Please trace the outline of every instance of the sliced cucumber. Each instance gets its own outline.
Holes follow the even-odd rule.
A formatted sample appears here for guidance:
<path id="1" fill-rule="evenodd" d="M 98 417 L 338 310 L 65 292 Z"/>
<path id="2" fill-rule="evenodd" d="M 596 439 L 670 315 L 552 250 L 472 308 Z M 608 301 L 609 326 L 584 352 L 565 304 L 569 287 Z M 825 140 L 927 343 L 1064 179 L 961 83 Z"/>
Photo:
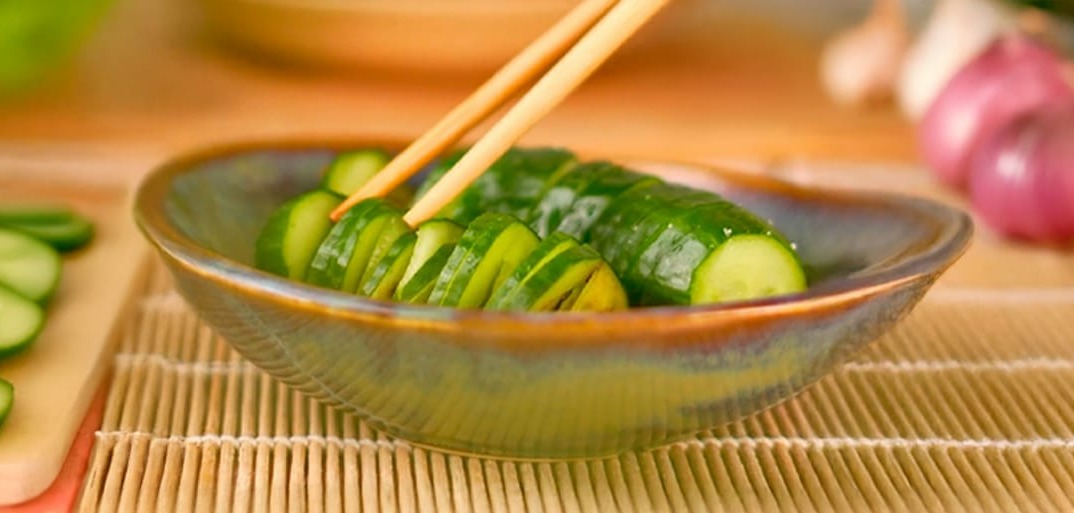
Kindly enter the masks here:
<path id="1" fill-rule="evenodd" d="M 391 298 L 400 282 L 414 252 L 417 236 L 414 232 L 407 232 L 396 239 L 382 259 L 378 262 L 369 279 L 364 282 L 359 292 L 363 295 L 376 299 L 385 300 Z"/>
<path id="2" fill-rule="evenodd" d="M 463 227 L 447 219 L 432 219 L 421 224 L 416 231 L 417 239 L 413 253 L 402 278 L 402 283 L 408 282 L 423 265 L 430 258 L 444 245 L 457 243 L 463 232 Z"/>
<path id="3" fill-rule="evenodd" d="M 62 262 L 56 250 L 42 241 L 14 230 L 0 229 L 0 284 L 8 288 L 33 302 L 42 303 L 46 302 L 54 292 L 59 282 Z"/>
<path id="4" fill-rule="evenodd" d="M 3 425 L 13 407 L 14 401 L 14 388 L 12 384 L 4 379 L 0 378 L 0 426 Z"/>
<path id="5" fill-rule="evenodd" d="M 514 216 L 498 213 L 486 213 L 474 220 L 464 232 L 436 283 L 428 301 L 433 304 L 463 308 L 475 308 L 483 306 L 492 292 L 513 272 L 518 265 L 539 243 L 538 237 L 524 224 Z"/>
<path id="6" fill-rule="evenodd" d="M 764 297 L 774 291 L 781 293 L 795 292 L 805 287 L 804 273 L 792 248 L 770 225 L 744 209 L 708 192 L 670 184 L 661 184 L 626 194 L 616 200 L 594 229 L 594 245 L 606 258 L 626 287 L 633 302 L 644 304 L 697 304 Z M 754 259 L 765 263 L 753 267 L 744 261 Z M 733 239 L 726 254 L 719 249 Z"/>
<path id="7" fill-rule="evenodd" d="M 385 229 L 395 221 L 401 222 L 401 212 L 379 198 L 371 198 L 360 202 L 347 212 L 331 229 L 318 248 L 310 263 L 306 281 L 315 285 L 348 292 L 355 292 L 363 281 L 363 277 L 373 263 L 373 258 Z"/>
<path id="8" fill-rule="evenodd" d="M 29 347 L 37 337 L 43 327 L 45 320 L 45 315 L 41 306 L 27 299 L 20 294 L 0 286 L 0 359 L 7 357 L 22 351 Z"/>
<path id="9" fill-rule="evenodd" d="M 403 281 L 397 288 L 393 298 L 399 301 L 415 304 L 422 304 L 428 302 L 433 289 L 455 249 L 455 243 L 449 243 L 440 247 L 428 258 L 422 264 L 412 277 Z"/>
<path id="10" fill-rule="evenodd" d="M 304 280 L 308 266 L 319 246 L 332 227 L 328 214 L 342 201 L 338 195 L 324 190 L 314 190 L 301 195 L 287 202 L 274 212 L 260 233 L 256 242 L 255 265 L 260 269 L 295 280 Z"/>
<path id="11" fill-rule="evenodd" d="M 360 149 L 339 154 L 328 167 L 322 179 L 322 187 L 342 196 L 349 196 L 358 190 L 364 185 L 389 162 L 390 158 L 387 152 L 379 149 Z"/>
<path id="12" fill-rule="evenodd" d="M 548 250 L 538 247 L 519 267 L 502 289 L 505 293 L 495 296 L 489 303 L 488 308 L 499 310 L 538 311 L 550 311 L 558 309 L 571 309 L 577 311 L 603 309 L 607 310 L 624 307 L 626 294 L 613 273 L 609 281 L 606 274 L 597 282 L 591 282 L 599 267 L 608 267 L 592 247 L 579 245 L 575 240 L 564 234 L 561 240 L 555 240 Z M 595 296 L 606 298 L 603 304 L 594 300 Z M 622 298 L 621 302 L 612 301 L 616 297 Z M 555 238 L 556 231 L 549 239 Z"/>
<path id="13" fill-rule="evenodd" d="M 628 297 L 622 285 L 612 269 L 602 261 L 583 286 L 574 290 L 565 302 L 559 305 L 558 310 L 562 311 L 585 312 L 598 312 L 622 310 L 629 308 Z"/>
<path id="14" fill-rule="evenodd" d="M 355 291 L 359 291 L 365 283 L 370 280 L 376 268 L 387 254 L 398 239 L 404 235 L 413 232 L 409 226 L 403 219 L 403 212 L 397 210 L 393 210 L 392 214 L 383 217 L 384 226 L 374 243 L 373 250 L 370 256 L 368 264 Z"/>
<path id="15" fill-rule="evenodd" d="M 441 210 L 440 215 L 466 225 L 482 214 L 490 212 L 510 214 L 525 219 L 530 210 L 547 188 L 551 186 L 575 165 L 576 157 L 566 150 L 555 148 L 522 149 L 512 148 L 483 172 L 478 179 Z M 460 150 L 443 159 L 431 172 L 416 194 L 420 199 L 465 153 Z"/>
<path id="16" fill-rule="evenodd" d="M 585 243 L 589 238 L 589 231 L 613 199 L 631 190 L 661 183 L 660 178 L 632 172 L 606 160 L 579 164 L 568 172 L 555 184 L 547 190 L 529 212 L 529 225 L 543 238 L 557 229 Z"/>
<path id="17" fill-rule="evenodd" d="M 92 240 L 95 229 L 91 221 L 69 209 L 62 207 L 25 205 L 0 207 L 0 227 L 16 230 L 41 240 L 60 251 L 70 251 L 80 248 Z"/>

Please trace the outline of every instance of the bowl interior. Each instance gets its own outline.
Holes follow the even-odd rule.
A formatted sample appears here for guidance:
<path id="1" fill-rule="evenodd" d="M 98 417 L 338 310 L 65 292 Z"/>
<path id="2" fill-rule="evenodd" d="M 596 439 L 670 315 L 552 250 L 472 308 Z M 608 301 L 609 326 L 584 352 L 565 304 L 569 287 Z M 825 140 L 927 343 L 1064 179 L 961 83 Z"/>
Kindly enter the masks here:
<path id="1" fill-rule="evenodd" d="M 969 237 L 969 219 L 957 210 L 917 198 L 879 194 L 850 194 L 804 189 L 759 178 L 683 164 L 628 162 L 632 169 L 653 173 L 665 179 L 715 191 L 768 219 L 794 243 L 803 259 L 811 287 L 807 295 L 848 286 L 897 278 L 893 273 L 907 276 L 927 270 L 962 250 L 956 239 Z M 275 208 L 295 194 L 315 187 L 322 171 L 337 151 L 332 148 L 245 151 L 195 163 L 176 177 L 164 201 L 165 215 L 179 232 L 206 249 L 245 265 L 252 265 L 256 234 Z"/>

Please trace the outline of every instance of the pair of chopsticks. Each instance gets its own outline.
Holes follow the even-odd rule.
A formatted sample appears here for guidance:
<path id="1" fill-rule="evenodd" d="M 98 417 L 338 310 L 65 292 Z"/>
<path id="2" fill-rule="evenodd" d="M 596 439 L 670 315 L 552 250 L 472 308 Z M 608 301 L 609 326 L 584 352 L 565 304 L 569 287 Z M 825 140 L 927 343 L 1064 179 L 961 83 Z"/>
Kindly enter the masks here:
<path id="1" fill-rule="evenodd" d="M 508 150 L 514 143 L 588 77 L 615 51 L 663 7 L 670 0 L 584 0 L 555 25 L 522 51 L 441 120 L 401 152 L 366 184 L 343 202 L 330 215 L 336 222 L 348 210 L 363 199 L 382 196 L 402 183 L 442 152 L 456 143 L 470 130 L 497 110 L 519 90 L 543 72 L 548 70 L 490 130 L 473 145 L 454 167 L 407 212 L 404 218 L 409 225 L 415 226 L 432 217 Z"/>

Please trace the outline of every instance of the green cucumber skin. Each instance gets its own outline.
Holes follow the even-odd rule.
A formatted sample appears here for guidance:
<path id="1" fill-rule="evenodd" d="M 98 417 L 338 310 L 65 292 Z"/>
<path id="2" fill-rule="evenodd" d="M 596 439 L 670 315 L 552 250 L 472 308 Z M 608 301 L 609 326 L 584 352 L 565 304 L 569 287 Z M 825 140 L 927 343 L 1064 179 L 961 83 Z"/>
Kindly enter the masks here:
<path id="1" fill-rule="evenodd" d="M 45 324 L 45 313 L 42 307 L 13 290 L 0 286 L 0 360 L 4 359 L 24 351 L 37 339 Z"/>
<path id="2" fill-rule="evenodd" d="M 347 292 L 355 292 L 362 283 L 364 276 L 371 264 L 375 247 L 388 223 L 393 220 L 401 218 L 401 212 L 378 198 L 371 198 L 360 202 L 347 212 L 331 229 L 317 250 L 309 266 L 306 281 L 311 284 Z"/>
<path id="3" fill-rule="evenodd" d="M 286 202 L 272 214 L 259 235 L 255 245 L 255 267 L 277 275 L 300 281 L 305 279 L 308 266 L 321 242 L 332 227 L 328 214 L 343 200 L 337 194 L 318 189 L 301 195 Z M 287 248 L 292 244 L 300 245 L 297 256 L 293 254 L 294 248 Z"/>
<path id="4" fill-rule="evenodd" d="M 583 288 L 592 274 L 604 261 L 591 247 L 576 244 L 553 255 L 520 283 L 506 300 L 494 306 L 493 309 L 524 311 L 552 311 L 575 290 Z"/>
<path id="5" fill-rule="evenodd" d="M 9 382 L 1 378 L 0 379 L 0 427 L 2 427 L 14 406 L 15 398 L 15 391 L 13 385 Z"/>
<path id="6" fill-rule="evenodd" d="M 401 211 L 396 210 L 384 219 L 385 226 L 375 240 L 373 250 L 359 281 L 353 290 L 356 292 L 362 289 L 365 283 L 371 279 L 376 268 L 397 240 L 402 236 L 412 232 L 409 226 L 403 219 Z"/>
<path id="7" fill-rule="evenodd" d="M 95 236 L 95 226 L 89 219 L 69 209 L 60 207 L 24 205 L 0 207 L 0 228 L 12 229 L 34 237 L 50 245 L 61 252 L 73 251 L 87 245 Z"/>
<path id="8" fill-rule="evenodd" d="M 38 239 L 14 230 L 0 229 L 0 284 L 29 300 L 39 304 L 46 304 L 58 287 L 62 272 L 62 261 L 60 255 L 53 247 Z"/>
<path id="9" fill-rule="evenodd" d="M 511 148 L 495 162 L 476 180 L 440 211 L 439 216 L 467 225 L 484 213 L 501 213 L 510 214 L 521 219 L 525 219 L 533 205 L 537 203 L 547 188 L 551 186 L 577 162 L 572 152 L 557 148 L 545 148 L 529 149 Z M 466 150 L 459 150 L 445 157 L 431 172 L 415 196 L 421 198 L 464 154 Z"/>
<path id="10" fill-rule="evenodd" d="M 492 292 L 506 280 L 518 265 L 539 243 L 537 236 L 513 215 L 500 213 L 485 213 L 474 220 L 463 233 L 428 300 L 433 304 L 463 308 L 475 308 L 483 306 Z"/>
<path id="11" fill-rule="evenodd" d="M 401 283 L 407 283 L 430 258 L 445 245 L 457 243 L 464 230 L 461 226 L 454 222 L 446 219 L 432 219 L 421 224 L 415 231 L 417 240 L 410 260 L 403 275 Z"/>
<path id="12" fill-rule="evenodd" d="M 412 257 L 417 239 L 417 235 L 413 232 L 406 232 L 395 240 L 385 255 L 378 263 L 372 273 L 370 279 L 363 283 L 360 293 L 365 296 L 382 300 L 389 299 L 395 291 L 401 280 L 405 269 Z"/>
<path id="13" fill-rule="evenodd" d="M 566 173 L 559 181 L 548 189 L 528 213 L 529 224 L 541 238 L 557 230 L 573 236 L 583 243 L 589 242 L 591 229 L 613 200 L 629 191 L 661 183 L 658 178 L 629 171 L 619 165 L 606 161 L 593 161 L 579 164 Z"/>
<path id="14" fill-rule="evenodd" d="M 486 305 L 487 309 L 509 309 L 508 305 L 512 304 L 513 296 L 519 292 L 519 288 L 530 280 L 535 272 L 545 265 L 547 261 L 556 255 L 573 247 L 577 247 L 579 243 L 572 237 L 561 232 L 554 232 L 542 240 L 534 250 L 527 256 L 501 285 L 494 290 Z"/>

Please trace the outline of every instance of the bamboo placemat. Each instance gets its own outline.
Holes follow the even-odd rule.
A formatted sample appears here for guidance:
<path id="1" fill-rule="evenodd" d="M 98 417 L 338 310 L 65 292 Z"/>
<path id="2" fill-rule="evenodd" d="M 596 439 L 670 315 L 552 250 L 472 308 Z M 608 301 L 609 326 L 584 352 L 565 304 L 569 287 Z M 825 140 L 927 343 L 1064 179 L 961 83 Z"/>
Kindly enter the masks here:
<path id="1" fill-rule="evenodd" d="M 242 359 L 198 321 L 174 290 L 160 266 L 151 273 L 115 355 L 112 385 L 80 503 L 80 511 L 269 511 L 274 512 L 417 511 L 1074 511 L 1074 292 L 972 294 L 941 288 L 934 291 L 903 324 L 837 372 L 790 401 L 726 427 L 655 450 L 600 460 L 538 463 L 489 460 L 438 453 L 378 433 L 352 417 L 329 409 L 284 388 Z"/>

